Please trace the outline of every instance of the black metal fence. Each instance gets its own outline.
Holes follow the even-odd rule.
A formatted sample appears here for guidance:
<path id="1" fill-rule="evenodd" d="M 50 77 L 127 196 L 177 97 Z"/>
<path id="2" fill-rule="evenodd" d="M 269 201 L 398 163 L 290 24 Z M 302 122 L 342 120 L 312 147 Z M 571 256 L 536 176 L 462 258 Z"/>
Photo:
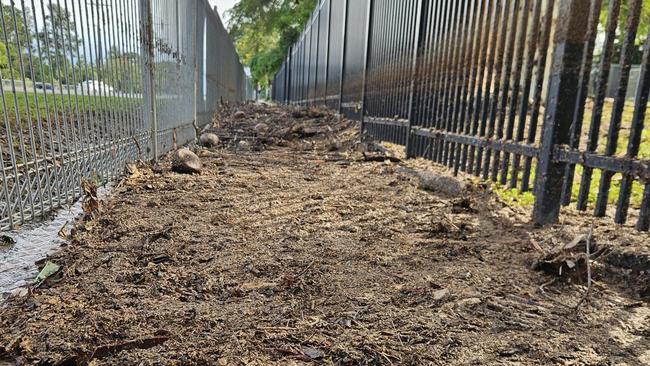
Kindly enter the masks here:
<path id="1" fill-rule="evenodd" d="M 408 157 L 422 157 L 521 191 L 535 190 L 533 217 L 538 224 L 557 222 L 561 206 L 573 203 L 581 210 L 593 209 L 596 216 L 611 215 L 618 224 L 634 218 L 640 231 L 650 229 L 650 130 L 644 129 L 650 84 L 650 35 L 638 34 L 648 27 L 643 0 L 475 0 L 455 1 L 433 0 L 324 0 L 317 7 L 298 42 L 294 45 L 273 83 L 273 96 L 276 101 L 301 105 L 325 105 L 338 110 L 344 115 L 361 121 L 363 130 L 378 139 L 406 145 Z M 639 69 L 634 100 L 626 99 L 632 66 Z M 615 96 L 608 99 L 607 94 L 614 81 L 617 86 Z M 611 67 L 621 69 L 612 80 Z"/>

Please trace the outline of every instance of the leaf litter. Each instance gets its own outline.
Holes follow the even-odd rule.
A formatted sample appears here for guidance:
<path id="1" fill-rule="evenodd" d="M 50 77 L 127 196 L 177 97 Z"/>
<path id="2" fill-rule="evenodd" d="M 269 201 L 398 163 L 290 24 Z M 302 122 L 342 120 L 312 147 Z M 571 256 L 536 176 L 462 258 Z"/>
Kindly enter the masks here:
<path id="1" fill-rule="evenodd" d="M 60 279 L 8 300 L 0 310 L 0 363 L 52 365 L 277 365 L 322 364 L 346 365 L 495 364 L 584 364 L 615 363 L 642 364 L 649 359 L 650 310 L 643 289 L 642 255 L 631 258 L 623 252 L 598 248 L 623 248 L 643 254 L 648 236 L 577 215 L 565 214 L 562 225 L 538 229 L 528 223 L 527 211 L 506 205 L 484 185 L 467 178 L 455 178 L 464 191 L 460 197 L 437 191 L 436 185 L 422 186 L 420 171 L 450 179 L 445 171 L 424 160 L 404 160 L 399 148 L 359 137 L 357 124 L 322 110 L 259 104 L 225 105 L 205 131 L 219 136 L 220 146 L 208 148 L 190 146 L 205 166 L 199 175 L 172 173 L 170 156 L 155 164 L 129 164 L 125 177 L 105 204 L 98 201 L 92 185 L 84 185 L 86 215 L 74 224 L 69 244 L 47 261 L 57 264 Z M 592 226 L 596 256 L 585 257 L 583 238 Z M 589 261 L 594 288 L 589 292 L 578 260 Z M 560 306 L 581 301 L 580 309 Z M 555 272 L 563 267 L 576 271 Z"/>

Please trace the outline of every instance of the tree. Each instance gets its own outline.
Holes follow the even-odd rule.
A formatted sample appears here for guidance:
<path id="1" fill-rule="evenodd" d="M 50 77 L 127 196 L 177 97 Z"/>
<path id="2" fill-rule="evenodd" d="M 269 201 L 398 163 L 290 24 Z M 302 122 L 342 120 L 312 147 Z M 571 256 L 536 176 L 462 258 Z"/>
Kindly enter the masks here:
<path id="1" fill-rule="evenodd" d="M 60 74 L 60 81 L 66 84 L 75 84 L 81 80 L 74 80 L 74 74 L 77 74 L 77 79 L 79 79 L 79 73 L 73 72 L 73 65 L 77 51 L 82 43 L 76 32 L 77 28 L 72 19 L 71 15 L 66 8 L 52 3 L 47 4 L 48 15 L 45 16 L 45 27 L 38 35 L 44 54 L 47 54 L 48 63 L 57 79 Z"/>
<path id="2" fill-rule="evenodd" d="M 0 69 L 3 78 L 20 78 L 20 59 L 19 55 L 25 55 L 27 48 L 30 44 L 29 40 L 33 38 L 30 25 L 31 19 L 26 16 L 27 20 L 27 24 L 23 21 L 22 12 L 20 9 L 7 5 L 2 5 L 2 20 L 0 23 Z M 11 68 L 8 62 L 11 60 Z M 30 12 L 26 10 L 26 15 Z M 22 58 L 26 61 L 26 56 Z M 25 65 L 25 70 L 27 69 L 27 65 Z"/>
<path id="3" fill-rule="evenodd" d="M 113 46 L 109 51 L 109 57 L 103 64 L 101 79 L 117 91 L 134 93 L 142 91 L 142 73 L 138 55 L 137 53 L 127 52 L 120 51 L 117 47 Z"/>
<path id="4" fill-rule="evenodd" d="M 318 0 L 242 0 L 228 12 L 230 17 L 229 26 L 229 32 L 235 41 L 237 49 L 244 64 L 250 66 L 253 82 L 259 88 L 268 88 L 276 72 L 280 68 L 289 48 L 297 39 L 301 31 L 317 4 Z"/>
<path id="5" fill-rule="evenodd" d="M 634 64 L 640 63 L 643 55 L 643 45 L 644 45 L 650 24 L 650 0 L 642 0 L 640 20 L 636 36 L 635 45 L 637 46 L 634 52 L 632 62 Z M 625 35 L 625 28 L 627 24 L 628 15 L 630 11 L 629 6 L 630 6 L 629 1 L 623 1 L 621 5 L 618 21 L 617 37 L 614 42 L 614 51 L 613 62 L 619 62 Z M 600 16 L 600 31 L 604 32 L 607 23 L 609 3 L 609 0 L 604 0 L 602 6 Z"/>

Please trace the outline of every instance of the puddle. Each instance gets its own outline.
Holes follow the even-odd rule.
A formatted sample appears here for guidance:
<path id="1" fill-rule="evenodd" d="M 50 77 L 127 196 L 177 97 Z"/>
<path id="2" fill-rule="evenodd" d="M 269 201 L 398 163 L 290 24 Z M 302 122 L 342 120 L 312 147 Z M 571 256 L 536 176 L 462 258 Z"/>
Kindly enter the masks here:
<path id="1" fill-rule="evenodd" d="M 34 223 L 23 225 L 19 230 L 0 233 L 11 237 L 15 240 L 15 244 L 7 248 L 0 248 L 0 298 L 15 289 L 29 284 L 32 279 L 36 277 L 37 271 L 36 262 L 57 251 L 66 240 L 58 236 L 59 230 L 68 222 L 66 232 L 70 230 L 72 223 L 77 216 L 82 213 L 81 201 L 79 200 L 68 208 L 56 210 L 49 219 Z M 113 186 L 109 184 L 98 188 L 98 197 L 103 200 Z"/>

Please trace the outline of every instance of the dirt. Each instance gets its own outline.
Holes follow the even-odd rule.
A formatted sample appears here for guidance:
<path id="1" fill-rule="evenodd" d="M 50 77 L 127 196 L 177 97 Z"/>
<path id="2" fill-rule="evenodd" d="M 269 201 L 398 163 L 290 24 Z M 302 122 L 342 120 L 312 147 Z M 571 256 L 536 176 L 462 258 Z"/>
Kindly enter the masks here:
<path id="1" fill-rule="evenodd" d="M 502 202 L 484 185 L 462 178 L 467 187 L 462 197 L 422 190 L 414 171 L 446 172 L 423 160 L 403 161 L 399 150 L 358 141 L 357 124 L 319 110 L 303 110 L 260 105 L 226 107 L 210 128 L 224 144 L 215 150 L 192 147 L 205 164 L 201 175 L 171 173 L 169 158 L 156 165 L 133 165 L 112 196 L 77 224 L 69 243 L 49 260 L 62 266 L 61 274 L 25 294 L 9 299 L 0 310 L 0 364 L 75 365 L 290 365 L 313 364 L 355 365 L 498 364 L 559 365 L 650 364 L 650 308 L 644 290 L 647 283 L 640 254 L 650 236 L 578 215 L 565 215 L 563 225 L 538 229 L 528 223 L 528 211 Z M 589 277 L 581 270 L 570 277 L 531 268 L 543 258 L 566 260 L 588 247 L 599 255 L 588 262 Z M 571 252 L 561 252 L 579 235 L 587 236 Z M 271 128 L 262 137 L 254 128 L 264 122 Z M 635 252 L 629 263 L 615 257 Z M 561 245 L 560 256 L 548 256 Z"/>

